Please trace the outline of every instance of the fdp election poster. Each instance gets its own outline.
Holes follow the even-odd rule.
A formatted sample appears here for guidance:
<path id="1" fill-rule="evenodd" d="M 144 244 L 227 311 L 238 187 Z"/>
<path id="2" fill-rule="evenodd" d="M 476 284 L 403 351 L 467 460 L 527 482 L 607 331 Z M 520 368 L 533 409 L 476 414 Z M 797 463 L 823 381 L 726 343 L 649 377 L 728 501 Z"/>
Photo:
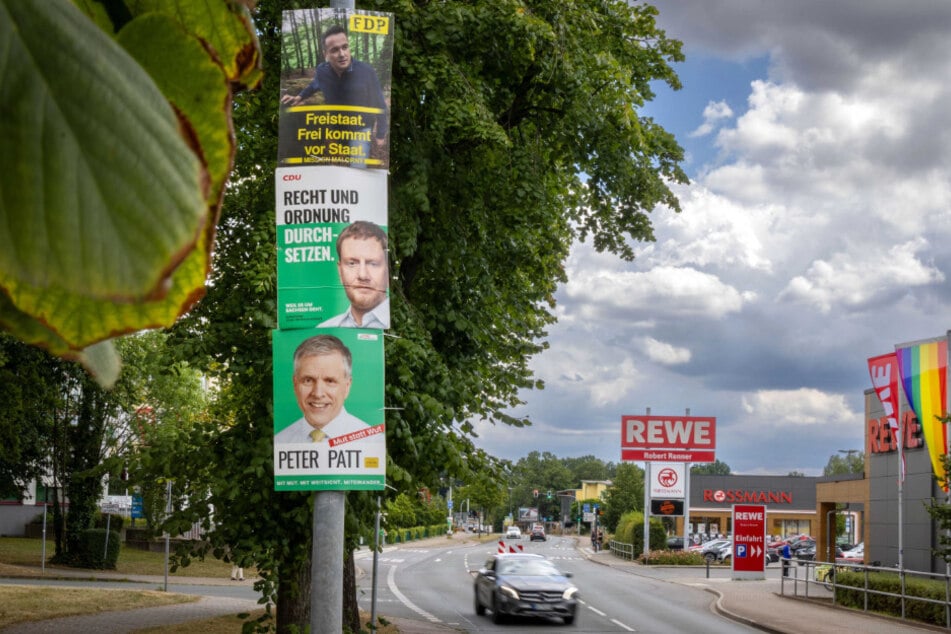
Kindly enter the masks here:
<path id="1" fill-rule="evenodd" d="M 305 330 L 273 331 L 274 387 L 274 457 L 275 491 L 347 490 L 383 490 L 385 481 L 386 455 L 384 415 L 384 360 L 382 332 L 348 328 L 318 328 Z"/>
<path id="2" fill-rule="evenodd" d="M 390 91 L 394 36 L 392 14 L 329 8 L 284 11 L 282 26 L 282 58 L 280 130 L 278 162 L 280 166 L 307 165 L 341 165 L 365 168 L 387 169 L 389 164 Z"/>
<path id="3" fill-rule="evenodd" d="M 387 245 L 387 177 L 386 173 L 329 166 L 320 168 L 278 168 L 276 175 L 276 199 L 278 303 L 278 325 L 282 329 L 341 326 L 389 329 Z M 349 310 L 351 322 L 343 323 Z M 338 256 L 341 252 L 346 256 L 344 262 Z"/>

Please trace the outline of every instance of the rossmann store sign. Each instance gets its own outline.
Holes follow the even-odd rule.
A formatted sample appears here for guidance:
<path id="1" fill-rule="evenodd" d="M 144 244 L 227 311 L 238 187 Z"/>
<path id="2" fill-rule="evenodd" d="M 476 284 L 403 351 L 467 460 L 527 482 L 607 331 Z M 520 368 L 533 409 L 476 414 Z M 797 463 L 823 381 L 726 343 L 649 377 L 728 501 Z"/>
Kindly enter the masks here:
<path id="1" fill-rule="evenodd" d="M 735 504 L 761 504 L 774 511 L 815 511 L 816 503 L 816 483 L 819 478 L 811 477 L 782 476 L 712 475 L 693 475 L 691 479 L 691 508 L 721 509 L 728 510 Z"/>

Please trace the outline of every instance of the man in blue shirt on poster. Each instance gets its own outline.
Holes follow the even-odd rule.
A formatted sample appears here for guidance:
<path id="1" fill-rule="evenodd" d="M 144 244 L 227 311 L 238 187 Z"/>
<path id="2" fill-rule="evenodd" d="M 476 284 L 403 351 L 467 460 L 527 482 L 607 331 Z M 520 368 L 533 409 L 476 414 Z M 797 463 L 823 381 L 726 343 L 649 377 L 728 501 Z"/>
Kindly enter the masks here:
<path id="1" fill-rule="evenodd" d="M 361 106 L 379 110 L 380 114 L 363 114 L 367 137 L 372 136 L 374 146 L 378 149 L 383 149 L 388 131 L 388 111 L 376 72 L 373 67 L 366 63 L 352 59 L 346 30 L 341 25 L 333 25 L 321 36 L 325 61 L 317 66 L 313 80 L 297 96 L 287 95 L 281 98 L 281 103 L 292 106 L 297 105 L 319 90 L 323 93 L 325 105 Z M 362 156 L 369 157 L 368 146 Z"/>

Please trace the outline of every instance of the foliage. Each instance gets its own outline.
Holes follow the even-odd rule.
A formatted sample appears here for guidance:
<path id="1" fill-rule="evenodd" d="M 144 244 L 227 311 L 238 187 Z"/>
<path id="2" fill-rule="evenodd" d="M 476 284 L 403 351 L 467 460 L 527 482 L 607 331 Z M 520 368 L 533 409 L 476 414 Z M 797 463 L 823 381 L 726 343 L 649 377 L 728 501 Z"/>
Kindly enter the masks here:
<path id="1" fill-rule="evenodd" d="M 844 455 L 832 454 L 823 470 L 823 476 L 827 476 L 849 474 L 859 474 L 864 473 L 864 468 L 865 454 L 861 451 L 849 451 Z"/>
<path id="2" fill-rule="evenodd" d="M 691 466 L 691 475 L 731 475 L 731 467 L 718 459 L 711 463 L 696 464 Z"/>
<path id="3" fill-rule="evenodd" d="M 639 509 L 643 511 L 644 489 L 644 472 L 642 468 L 633 463 L 621 463 L 617 468 L 612 487 L 608 488 L 604 495 L 605 511 L 602 521 L 609 531 L 614 531 L 618 526 L 618 522 L 625 513 Z"/>
<path id="4" fill-rule="evenodd" d="M 410 496 L 405 493 L 401 493 L 394 498 L 389 500 L 385 503 L 386 511 L 386 525 L 395 528 L 412 527 L 417 525 L 417 503 Z"/>
<path id="5" fill-rule="evenodd" d="M 951 563 L 951 526 L 951 504 L 948 504 L 946 499 L 938 499 L 932 498 L 926 509 L 933 521 L 937 523 L 938 544 L 934 551 L 935 555 L 944 559 L 947 563 Z M 942 454 L 941 458 L 944 471 L 945 478 L 937 482 L 947 481 L 947 474 L 951 473 L 951 454 Z M 951 417 L 943 419 L 945 423 L 951 422 Z"/>
<path id="6" fill-rule="evenodd" d="M 37 344 L 60 356 L 79 359 L 107 385 L 116 379 L 118 361 L 109 342 L 95 345 L 117 335 L 173 322 L 203 294 L 219 207 L 235 149 L 231 123 L 231 89 L 259 82 L 256 39 L 250 19 L 240 3 L 168 4 L 157 0 L 101 3 L 52 0 L 36 3 L 1 0 L 0 41 L 6 42 L 4 71 L 0 77 L 0 132 L 7 150 L 0 155 L 0 325 L 28 343 Z"/>
<path id="7" fill-rule="evenodd" d="M 633 553 L 644 553 L 644 514 L 639 511 L 630 511 L 622 515 L 613 536 L 615 540 L 627 544 L 633 544 Z M 649 550 L 660 550 L 666 547 L 667 534 L 661 522 L 652 518 L 649 522 Z"/>
<path id="8" fill-rule="evenodd" d="M 805 477 L 805 473 L 801 471 L 795 470 L 791 471 L 787 474 L 790 477 Z"/>
<path id="9" fill-rule="evenodd" d="M 637 553 L 637 558 L 641 563 L 649 565 L 705 565 L 704 557 L 697 551 L 679 550 L 670 550 L 666 549 L 649 551 L 645 559 L 643 551 L 638 551 L 635 547 L 634 552 Z"/>
<path id="10" fill-rule="evenodd" d="M 436 490 L 448 479 L 470 483 L 474 473 L 498 470 L 498 462 L 473 447 L 474 419 L 521 426 L 529 422 L 506 413 L 519 402 L 519 390 L 543 387 L 532 376 L 527 361 L 544 347 L 545 328 L 554 321 L 554 292 L 564 277 L 563 262 L 574 239 L 591 239 L 597 248 L 631 257 L 631 240 L 652 240 L 648 212 L 659 205 L 678 208 L 668 184 L 686 180 L 678 165 L 683 153 L 670 134 L 636 111 L 652 95 L 651 81 L 678 82 L 668 63 L 681 59 L 680 46 L 655 28 L 653 8 L 611 1 L 594 4 L 482 0 L 416 4 L 401 0 L 377 0 L 360 8 L 396 12 L 396 57 L 393 72 L 389 230 L 393 332 L 386 344 L 388 483 L 410 496 L 423 486 Z M 277 602 L 278 627 L 306 626 L 312 510 L 310 495 L 273 491 L 270 330 L 276 326 L 273 168 L 276 159 L 280 10 L 300 6 L 297 2 L 260 1 L 255 16 L 266 74 L 262 93 L 237 95 L 233 115 L 240 148 L 219 225 L 214 268 L 206 297 L 175 328 L 171 344 L 184 358 L 202 367 L 220 386 L 214 417 L 183 437 L 173 459 L 164 461 L 181 502 L 169 528 L 203 519 L 208 526 L 208 549 L 181 554 L 180 563 L 211 553 L 258 566 L 264 599 Z M 376 494 L 353 492 L 347 495 L 347 538 L 349 547 L 372 525 Z M 553 469 L 547 490 L 578 485 L 568 470 Z"/>
<path id="11" fill-rule="evenodd" d="M 66 370 L 65 365 L 40 350 L 24 344 L 7 334 L 0 332 L 0 499 L 20 499 L 29 485 L 49 468 L 54 421 L 61 399 L 57 378 Z"/>
<path id="12" fill-rule="evenodd" d="M 115 569 L 120 550 L 121 536 L 117 530 L 107 530 L 103 528 L 91 528 L 82 531 L 80 539 L 80 551 L 74 555 L 74 562 L 78 567 L 94 569 Z"/>
<path id="13" fill-rule="evenodd" d="M 944 627 L 946 623 L 945 607 L 947 590 L 945 581 L 917 578 L 907 575 L 903 577 L 896 572 L 852 572 L 839 569 L 835 574 L 835 591 L 837 604 L 847 607 L 908 618 Z M 930 598 L 931 602 L 916 600 L 912 597 Z M 903 589 L 906 596 L 903 605 L 901 597 Z M 870 591 L 866 592 L 866 586 Z"/>

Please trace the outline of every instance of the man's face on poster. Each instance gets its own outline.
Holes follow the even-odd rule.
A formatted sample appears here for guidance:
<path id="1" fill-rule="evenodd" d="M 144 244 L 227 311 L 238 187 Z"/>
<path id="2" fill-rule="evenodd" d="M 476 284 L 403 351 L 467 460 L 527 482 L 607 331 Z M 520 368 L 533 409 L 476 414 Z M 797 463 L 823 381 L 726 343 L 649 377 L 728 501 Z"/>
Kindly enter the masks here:
<path id="1" fill-rule="evenodd" d="M 301 358 L 295 368 L 293 383 L 298 405 L 305 418 L 312 427 L 320 430 L 339 414 L 349 393 L 352 381 L 343 356 L 337 352 L 327 354 L 313 355 Z"/>
<path id="2" fill-rule="evenodd" d="M 338 272 L 353 311 L 362 315 L 379 305 L 385 298 L 388 285 L 388 267 L 386 254 L 380 241 L 374 238 L 361 239 L 357 238 L 347 238 L 340 245 L 340 252 L 338 264 Z"/>
<path id="3" fill-rule="evenodd" d="M 341 74 L 350 66 L 351 58 L 347 34 L 343 33 L 335 33 L 325 38 L 324 43 L 324 51 L 325 59 L 336 73 Z"/>

